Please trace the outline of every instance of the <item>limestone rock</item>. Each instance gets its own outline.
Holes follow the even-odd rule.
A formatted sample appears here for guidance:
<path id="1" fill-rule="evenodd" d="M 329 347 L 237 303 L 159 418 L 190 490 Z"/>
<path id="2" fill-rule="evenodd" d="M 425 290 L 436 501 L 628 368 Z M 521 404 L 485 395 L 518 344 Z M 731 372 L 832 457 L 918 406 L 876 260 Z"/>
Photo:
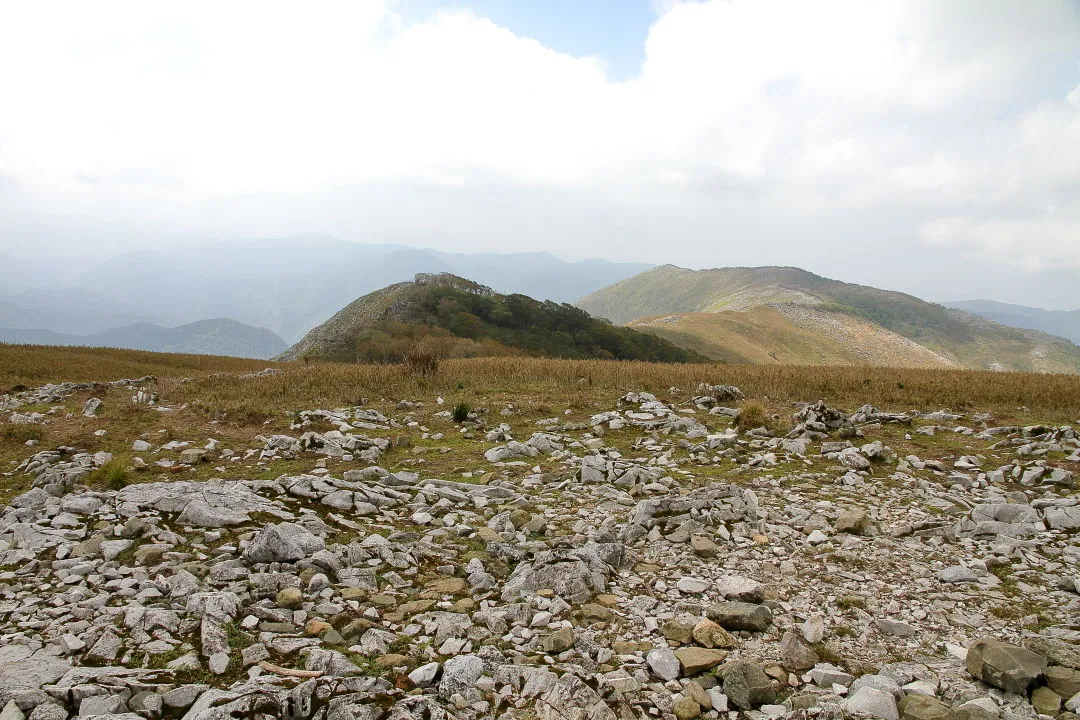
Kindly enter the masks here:
<path id="1" fill-rule="evenodd" d="M 749 603 L 728 601 L 714 604 L 709 606 L 706 611 L 707 617 L 728 630 L 745 630 L 759 632 L 766 630 L 772 622 L 772 614 L 767 606 Z"/>
<path id="2" fill-rule="evenodd" d="M 967 668 L 972 676 L 989 684 L 1010 692 L 1024 694 L 1042 677 L 1047 667 L 1047 659 L 1022 647 L 987 638 L 978 639 L 968 647 L 967 660 Z"/>
<path id="3" fill-rule="evenodd" d="M 674 655 L 678 660 L 683 676 L 691 677 L 711 669 L 723 663 L 727 656 L 726 651 L 697 647 L 686 647 L 675 650 Z"/>
<path id="4" fill-rule="evenodd" d="M 720 672 L 723 682 L 724 692 L 732 704 L 741 709 L 748 710 L 773 702 L 777 696 L 771 680 L 759 666 L 749 661 L 741 660 L 725 666 Z"/>

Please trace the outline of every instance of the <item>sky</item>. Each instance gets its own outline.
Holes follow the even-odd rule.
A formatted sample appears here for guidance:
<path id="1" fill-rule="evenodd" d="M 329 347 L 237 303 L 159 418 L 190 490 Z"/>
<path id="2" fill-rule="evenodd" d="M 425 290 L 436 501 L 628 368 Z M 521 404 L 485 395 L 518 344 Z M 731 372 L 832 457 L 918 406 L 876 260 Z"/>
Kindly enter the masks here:
<path id="1" fill-rule="evenodd" d="M 0 254 L 75 258 L 195 238 L 240 239 L 321 232 L 357 242 L 397 242 L 449 251 L 547 250 L 568 259 L 590 257 L 702 267 L 793 264 L 838 279 L 909 291 L 934 300 L 982 297 L 1062 309 L 1080 304 L 1080 0 L 969 0 L 894 2 L 778 0 L 549 0 L 362 0 L 296 3 L 275 0 L 167 3 L 109 0 L 92 3 L 44 1 L 0 4 Z"/>

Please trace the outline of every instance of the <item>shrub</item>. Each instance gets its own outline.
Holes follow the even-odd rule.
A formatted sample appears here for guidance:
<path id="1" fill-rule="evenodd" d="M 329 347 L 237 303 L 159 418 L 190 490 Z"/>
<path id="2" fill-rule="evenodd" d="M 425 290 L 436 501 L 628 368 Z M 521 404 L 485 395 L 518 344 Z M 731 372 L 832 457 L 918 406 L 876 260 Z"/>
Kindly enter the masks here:
<path id="1" fill-rule="evenodd" d="M 92 486 L 103 487 L 110 490 L 119 490 L 128 485 L 129 481 L 127 469 L 122 463 L 114 459 L 93 471 L 87 480 L 87 484 Z"/>
<path id="2" fill-rule="evenodd" d="M 764 406 L 759 401 L 748 401 L 741 404 L 739 409 L 740 411 L 735 423 L 742 429 L 750 429 L 763 426 L 767 424 L 768 420 Z"/>
<path id="3" fill-rule="evenodd" d="M 439 365 L 439 358 L 436 353 L 420 345 L 413 347 L 405 353 L 404 358 L 406 369 L 408 374 L 425 376 L 437 374 Z"/>
<path id="4" fill-rule="evenodd" d="M 461 423 L 466 421 L 471 410 L 470 406 L 467 403 L 461 402 L 453 407 L 452 416 L 453 421 L 457 423 Z"/>

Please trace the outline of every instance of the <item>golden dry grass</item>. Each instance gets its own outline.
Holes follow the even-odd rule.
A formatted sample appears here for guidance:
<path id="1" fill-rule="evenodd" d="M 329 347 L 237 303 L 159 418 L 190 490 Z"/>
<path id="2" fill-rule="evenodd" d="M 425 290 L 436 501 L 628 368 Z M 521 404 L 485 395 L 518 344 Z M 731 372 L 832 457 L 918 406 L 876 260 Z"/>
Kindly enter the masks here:
<path id="1" fill-rule="evenodd" d="M 32 387 L 65 381 L 76 382 L 102 381 L 140 377 L 148 374 L 166 377 L 198 376 L 216 372 L 242 373 L 256 371 L 276 364 L 269 361 L 201 355 L 175 354 L 108 348 L 66 347 L 0 344 L 0 393 L 18 385 Z"/>
<path id="2" fill-rule="evenodd" d="M 436 376 L 415 377 L 396 365 L 328 365 L 294 366 L 279 375 L 242 380 L 233 376 L 213 375 L 176 387 L 162 400 L 198 403 L 210 411 L 247 415 L 353 404 L 364 398 L 407 398 L 436 393 L 452 397 L 464 392 L 495 397 L 525 395 L 568 407 L 581 407 L 597 398 L 633 390 L 666 393 L 672 385 L 689 395 L 700 382 L 735 384 L 749 396 L 777 406 L 797 401 L 825 400 L 831 404 L 852 409 L 867 402 L 889 410 L 941 408 L 991 411 L 1009 416 L 1023 408 L 1050 421 L 1072 422 L 1080 411 L 1080 376 L 945 370 L 831 367 L 682 365 L 590 360 L 574 361 L 525 358 L 481 358 L 443 361 Z"/>
<path id="3" fill-rule="evenodd" d="M 779 407 L 792 402 L 821 400 L 850 410 L 866 402 L 887 410 L 947 408 L 955 410 L 986 410 L 1005 416 L 1019 415 L 1057 422 L 1074 422 L 1080 414 L 1080 376 L 928 369 L 680 364 L 586 360 L 560 360 L 508 357 L 443 360 L 437 373 L 426 377 L 409 374 L 402 365 L 287 364 L 229 358 L 102 349 L 0 346 L 0 388 L 21 384 L 31 386 L 67 380 L 108 380 L 152 374 L 163 380 L 159 385 L 162 403 L 189 403 L 212 415 L 224 413 L 236 419 L 274 416 L 297 409 L 351 405 L 363 399 L 407 399 L 439 393 L 448 399 L 530 397 L 554 406 L 583 407 L 618 393 L 636 389 L 666 394 L 672 385 L 689 395 L 700 382 L 735 384 L 751 398 L 762 400 L 768 406 Z M 271 366 L 284 370 L 278 375 L 241 379 L 237 375 Z"/>

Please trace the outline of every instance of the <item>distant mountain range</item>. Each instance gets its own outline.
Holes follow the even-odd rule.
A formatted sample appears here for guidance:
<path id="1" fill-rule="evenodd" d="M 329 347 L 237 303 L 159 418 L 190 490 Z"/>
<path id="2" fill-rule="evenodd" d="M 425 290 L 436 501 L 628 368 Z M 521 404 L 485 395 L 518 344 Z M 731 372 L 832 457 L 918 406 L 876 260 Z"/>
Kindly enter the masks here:
<path id="1" fill-rule="evenodd" d="M 651 267 L 640 263 L 615 263 L 602 260 L 567 262 L 545 252 L 523 253 L 444 253 L 395 245 L 362 245 L 319 235 L 242 242 L 186 244 L 118 255 L 87 268 L 72 280 L 67 294 L 89 293 L 110 307 L 99 318 L 84 308 L 85 302 L 58 300 L 57 305 L 80 316 L 75 323 L 58 316 L 36 321 L 4 322 L 4 311 L 0 308 L 0 326 L 49 329 L 60 332 L 88 332 L 136 322 L 150 322 L 167 325 L 210 317 L 230 317 L 255 326 L 268 328 L 292 342 L 356 298 L 386 285 L 412 279 L 417 272 L 459 274 L 503 292 L 517 292 L 541 299 L 570 302 L 590 292 Z M 37 289 L 20 294 L 22 298 L 0 297 L 26 311 L 26 296 L 47 298 L 54 290 Z M 116 322 L 117 308 L 125 308 L 126 321 Z"/>
<path id="2" fill-rule="evenodd" d="M 283 360 L 312 359 L 345 362 L 397 362 L 419 348 L 443 358 L 518 355 L 566 358 L 595 358 L 673 362 L 706 361 L 703 356 L 646 333 L 596 320 L 573 305 L 538 301 L 520 294 L 504 295 L 478 283 L 449 274 L 420 274 L 411 282 L 397 283 L 357 298 L 279 357 Z"/>
<path id="3" fill-rule="evenodd" d="M 0 327 L 0 343 L 104 347 L 112 347 L 178 353 L 223 355 L 264 359 L 272 358 L 286 349 L 288 344 L 270 330 L 250 326 L 231 319 L 209 319 L 170 328 L 147 323 L 142 323 L 81 335 L 60 333 L 49 330 Z"/>
<path id="4" fill-rule="evenodd" d="M 725 362 L 812 364 L 860 364 L 919 367 L 957 367 L 1080 373 L 1080 348 L 1068 340 L 1034 330 L 1010 328 L 980 316 L 927 302 L 906 294 L 831 280 L 794 267 L 726 268 L 697 271 L 666 265 L 642 273 L 581 298 L 577 305 L 595 316 L 651 333 Z"/>
<path id="5" fill-rule="evenodd" d="M 254 337 L 264 327 L 286 345 L 296 342 L 348 304 L 378 289 L 412 279 L 418 273 L 456 275 L 506 293 L 562 303 L 575 301 L 592 314 L 632 326 L 725 362 L 854 363 L 1005 368 L 1071 372 L 1077 370 L 1076 347 L 1062 338 L 1080 342 L 1080 311 L 1059 312 L 982 300 L 935 305 L 909 295 L 835 281 L 794 268 L 727 268 L 700 271 L 598 260 L 568 262 L 542 251 L 527 253 L 447 253 L 395 244 L 356 244 L 321 234 L 239 242 L 177 244 L 105 258 L 85 267 L 55 259 L 30 268 L 9 250 L 0 254 L 0 326 L 4 339 L 28 338 L 71 345 L 89 342 L 129 347 L 184 348 L 190 351 L 263 357 L 276 354 L 274 339 Z M 243 330 L 231 326 L 176 335 L 180 325 L 197 327 L 206 318 L 233 318 Z M 55 277 L 59 287 L 26 287 Z"/>
<path id="6" fill-rule="evenodd" d="M 116 300 L 101 292 L 82 288 L 53 288 L 46 290 L 27 290 L 0 296 L 0 327 L 23 329 L 42 329 L 64 334 L 82 335 L 139 323 L 174 325 L 184 322 L 172 313 L 151 313 L 132 303 Z"/>
<path id="7" fill-rule="evenodd" d="M 1080 309 L 1069 311 L 1048 310 L 987 300 L 944 302 L 944 306 L 969 312 L 1008 326 L 1037 330 L 1066 338 L 1076 344 L 1080 344 Z"/>

